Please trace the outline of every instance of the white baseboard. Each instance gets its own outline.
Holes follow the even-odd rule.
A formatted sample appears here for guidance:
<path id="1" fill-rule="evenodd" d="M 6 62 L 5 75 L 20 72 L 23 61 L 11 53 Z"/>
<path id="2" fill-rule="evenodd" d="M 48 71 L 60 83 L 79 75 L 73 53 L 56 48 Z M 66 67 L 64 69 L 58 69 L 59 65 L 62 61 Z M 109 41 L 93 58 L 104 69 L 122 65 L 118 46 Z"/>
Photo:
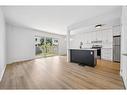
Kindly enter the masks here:
<path id="1" fill-rule="evenodd" d="M 122 73 L 120 71 L 120 77 L 121 75 L 125 88 L 126 90 L 127 88 L 127 82 Z"/>
<path id="2" fill-rule="evenodd" d="M 6 64 L 3 68 L 2 72 L 0 74 L 0 83 L 1 81 L 3 76 L 6 68 Z"/>

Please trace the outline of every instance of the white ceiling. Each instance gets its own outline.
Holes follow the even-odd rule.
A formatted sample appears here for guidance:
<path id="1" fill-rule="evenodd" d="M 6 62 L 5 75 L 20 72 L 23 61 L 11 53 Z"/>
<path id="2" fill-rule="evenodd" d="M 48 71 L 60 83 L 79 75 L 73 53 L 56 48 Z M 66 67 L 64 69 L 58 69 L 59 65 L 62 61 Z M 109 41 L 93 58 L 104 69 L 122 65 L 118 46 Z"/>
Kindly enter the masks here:
<path id="1" fill-rule="evenodd" d="M 111 11 L 120 9 L 122 7 L 116 6 L 4 6 L 3 9 L 4 14 L 7 22 L 10 23 L 27 27 L 40 30 L 49 32 L 59 34 L 65 35 L 67 30 L 67 27 L 76 23 L 83 20 L 86 20 L 93 17 L 107 13 Z"/>

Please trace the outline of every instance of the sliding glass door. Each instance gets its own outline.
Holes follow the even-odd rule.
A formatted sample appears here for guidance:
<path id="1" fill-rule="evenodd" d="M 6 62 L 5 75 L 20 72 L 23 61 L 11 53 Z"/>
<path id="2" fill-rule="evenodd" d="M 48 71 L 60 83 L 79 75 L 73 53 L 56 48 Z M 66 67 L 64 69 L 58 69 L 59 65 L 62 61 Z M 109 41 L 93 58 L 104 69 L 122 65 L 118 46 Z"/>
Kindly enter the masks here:
<path id="1" fill-rule="evenodd" d="M 56 38 L 49 37 L 45 37 L 35 36 L 35 52 L 36 56 L 46 57 L 58 55 L 58 47 L 59 43 L 58 45 L 58 39 Z"/>

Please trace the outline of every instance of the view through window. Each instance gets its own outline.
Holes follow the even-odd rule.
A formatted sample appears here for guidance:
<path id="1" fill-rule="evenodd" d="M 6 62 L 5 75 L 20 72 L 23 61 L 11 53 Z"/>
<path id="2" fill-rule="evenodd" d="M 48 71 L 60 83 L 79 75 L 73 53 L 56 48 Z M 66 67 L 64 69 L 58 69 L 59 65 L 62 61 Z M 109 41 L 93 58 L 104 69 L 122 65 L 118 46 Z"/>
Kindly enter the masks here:
<path id="1" fill-rule="evenodd" d="M 56 38 L 49 37 L 45 37 L 35 36 L 35 52 L 36 56 L 39 56 L 46 57 L 58 55 L 58 47 L 59 43 L 58 45 L 58 39 Z"/>

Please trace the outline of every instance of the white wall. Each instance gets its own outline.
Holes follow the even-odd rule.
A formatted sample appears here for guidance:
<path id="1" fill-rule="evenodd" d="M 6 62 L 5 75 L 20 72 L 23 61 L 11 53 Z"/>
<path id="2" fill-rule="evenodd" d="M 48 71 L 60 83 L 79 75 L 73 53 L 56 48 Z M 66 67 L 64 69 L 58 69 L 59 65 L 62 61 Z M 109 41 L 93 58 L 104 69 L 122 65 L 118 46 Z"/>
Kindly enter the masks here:
<path id="1" fill-rule="evenodd" d="M 0 81 L 3 75 L 4 71 L 6 64 L 5 66 L 6 62 L 6 44 L 5 41 L 6 43 L 5 37 L 6 33 L 5 35 L 5 23 L 3 14 L 1 8 L 0 9 Z"/>
<path id="2" fill-rule="evenodd" d="M 9 24 L 6 24 L 7 30 L 7 56 L 8 54 L 7 59 L 8 63 L 12 63 L 13 62 L 27 60 L 36 58 L 35 57 L 35 41 L 34 39 L 35 35 L 38 36 L 45 36 L 57 38 L 59 39 L 59 54 L 66 54 L 66 45 L 65 36 L 55 35 L 57 34 L 52 34 L 40 31 L 27 28 L 17 26 Z"/>
<path id="3" fill-rule="evenodd" d="M 127 56 L 123 55 L 124 54 L 126 53 L 127 55 L 127 7 L 123 7 L 122 12 L 122 26 L 121 39 L 121 72 L 120 73 L 124 81 L 124 83 L 127 89 Z"/>

